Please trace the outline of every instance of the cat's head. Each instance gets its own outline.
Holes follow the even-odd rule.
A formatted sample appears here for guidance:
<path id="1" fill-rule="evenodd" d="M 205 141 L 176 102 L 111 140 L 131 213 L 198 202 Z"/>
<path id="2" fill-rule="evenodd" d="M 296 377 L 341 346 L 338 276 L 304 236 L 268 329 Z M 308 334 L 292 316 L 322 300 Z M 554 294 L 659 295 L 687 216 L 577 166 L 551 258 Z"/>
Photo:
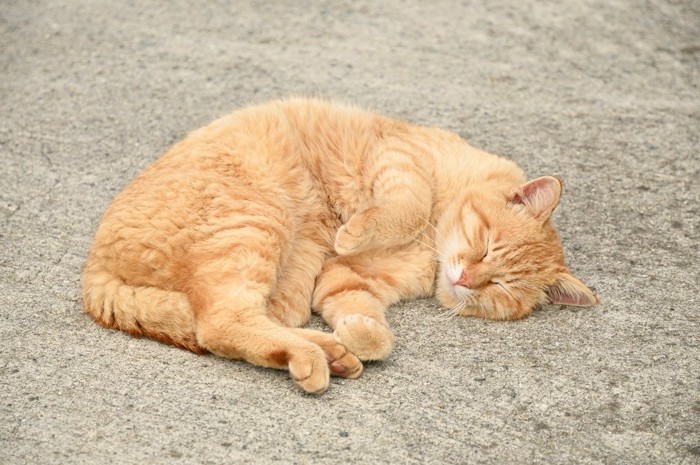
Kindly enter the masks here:
<path id="1" fill-rule="evenodd" d="M 472 192 L 446 210 L 438 223 L 436 243 L 440 256 L 439 260 L 436 295 L 443 305 L 454 310 L 454 314 L 507 320 L 522 318 L 542 304 L 549 303 L 592 307 L 600 302 L 590 289 L 570 273 L 564 263 L 563 249 L 550 217 L 559 200 L 562 189 L 562 182 L 552 177 L 541 177 L 520 186 L 507 194 L 483 194 Z"/>

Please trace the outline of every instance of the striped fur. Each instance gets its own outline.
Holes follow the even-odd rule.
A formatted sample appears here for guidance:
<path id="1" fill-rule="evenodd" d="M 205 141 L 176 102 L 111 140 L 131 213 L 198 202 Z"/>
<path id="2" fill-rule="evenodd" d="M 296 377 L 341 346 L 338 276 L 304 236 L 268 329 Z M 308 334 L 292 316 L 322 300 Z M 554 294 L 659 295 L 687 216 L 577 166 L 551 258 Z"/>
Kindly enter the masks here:
<path id="1" fill-rule="evenodd" d="M 294 99 L 243 109 L 190 134 L 140 175 L 114 199 L 101 220 L 83 274 L 84 309 L 101 325 L 160 340 L 199 353 L 207 352 L 264 366 L 289 370 L 297 385 L 309 393 L 326 390 L 330 375 L 359 377 L 363 360 L 383 359 L 392 351 L 393 335 L 384 318 L 385 307 L 399 300 L 433 294 L 457 313 L 500 319 L 520 318 L 548 300 L 580 305 L 596 304 L 597 298 L 565 268 L 562 249 L 549 217 L 559 198 L 561 184 L 553 178 L 542 178 L 526 184 L 520 170 L 511 162 L 472 148 L 455 134 L 416 126 L 350 107 L 316 100 Z M 313 306 L 332 326 L 334 334 L 298 328 L 308 321 Z"/>

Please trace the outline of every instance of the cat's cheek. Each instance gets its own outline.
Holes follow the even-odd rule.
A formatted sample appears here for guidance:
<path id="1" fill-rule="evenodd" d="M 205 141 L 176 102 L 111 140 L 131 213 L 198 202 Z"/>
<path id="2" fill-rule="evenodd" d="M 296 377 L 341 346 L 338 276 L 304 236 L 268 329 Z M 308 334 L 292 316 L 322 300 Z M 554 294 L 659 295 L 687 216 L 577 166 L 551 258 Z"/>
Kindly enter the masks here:
<path id="1" fill-rule="evenodd" d="M 451 308 L 458 304 L 460 300 L 457 296 L 453 290 L 453 286 L 445 282 L 439 282 L 436 289 L 436 296 L 442 305 L 447 308 Z"/>

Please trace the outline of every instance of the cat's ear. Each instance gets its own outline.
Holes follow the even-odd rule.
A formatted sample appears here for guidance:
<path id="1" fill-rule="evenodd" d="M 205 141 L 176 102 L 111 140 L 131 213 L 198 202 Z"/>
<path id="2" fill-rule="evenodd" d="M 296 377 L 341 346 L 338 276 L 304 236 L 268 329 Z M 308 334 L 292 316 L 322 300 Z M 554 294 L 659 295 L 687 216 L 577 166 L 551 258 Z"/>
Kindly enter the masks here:
<path id="1" fill-rule="evenodd" d="M 543 176 L 530 181 L 520 186 L 513 191 L 509 199 L 511 204 L 520 204 L 525 205 L 535 218 L 539 218 L 543 221 L 547 220 L 557 205 L 561 196 L 563 185 L 562 181 L 556 178 L 549 176 Z"/>
<path id="2" fill-rule="evenodd" d="M 581 306 L 586 307 L 600 304 L 600 300 L 588 287 L 575 277 L 568 272 L 563 272 L 558 275 L 556 281 L 547 290 L 547 294 L 552 304 L 575 306 Z"/>

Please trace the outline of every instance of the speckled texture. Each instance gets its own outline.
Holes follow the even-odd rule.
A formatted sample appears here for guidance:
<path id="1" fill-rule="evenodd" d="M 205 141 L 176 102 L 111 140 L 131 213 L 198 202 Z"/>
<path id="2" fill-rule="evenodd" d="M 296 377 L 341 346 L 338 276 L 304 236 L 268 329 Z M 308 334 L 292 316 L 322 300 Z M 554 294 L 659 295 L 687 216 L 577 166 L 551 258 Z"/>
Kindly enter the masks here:
<path id="1" fill-rule="evenodd" d="M 14 1 L 0 7 L 0 274 L 0 464 L 333 463 L 643 464 L 700 462 L 699 246 L 700 242 L 700 6 L 691 0 L 657 2 L 628 0 L 449 2 L 237 2 L 231 6 L 199 1 L 123 2 Z M 387 362 L 367 366 L 361 380 L 333 380 L 330 391 L 318 398 L 299 394 L 284 373 L 186 352 L 98 327 L 79 311 L 79 273 L 98 218 L 110 200 L 132 177 L 187 131 L 242 105 L 292 94 L 318 95 L 353 101 L 387 114 L 457 131 L 478 147 L 514 158 L 530 175 L 551 174 L 565 178 L 565 194 L 555 216 L 573 270 L 597 291 L 606 305 L 597 309 L 546 308 L 521 322 L 503 323 L 463 319 L 443 321 L 435 300 L 406 303 L 393 308 L 389 318 L 397 333 L 396 350 Z"/>

